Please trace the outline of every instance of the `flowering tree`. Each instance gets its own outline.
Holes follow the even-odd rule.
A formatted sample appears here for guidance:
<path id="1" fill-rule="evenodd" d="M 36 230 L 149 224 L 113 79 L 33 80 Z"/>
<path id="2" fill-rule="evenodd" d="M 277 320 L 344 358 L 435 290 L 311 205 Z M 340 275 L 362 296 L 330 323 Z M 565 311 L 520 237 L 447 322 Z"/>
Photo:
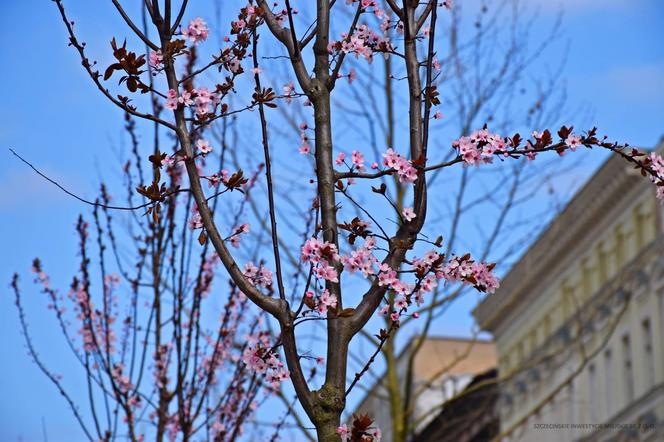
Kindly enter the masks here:
<path id="1" fill-rule="evenodd" d="M 40 355 L 32 339 L 17 276 L 11 280 L 20 321 L 29 353 L 41 371 L 52 381 L 68 403 L 87 439 L 108 441 L 120 437 L 135 441 L 150 439 L 188 440 L 192 439 L 237 440 L 258 406 L 268 398 L 264 393 L 275 392 L 287 372 L 272 345 L 272 335 L 264 320 L 264 312 L 253 310 L 248 300 L 233 282 L 229 280 L 226 298 L 208 297 L 215 286 L 219 258 L 208 244 L 201 245 L 188 226 L 193 199 L 190 194 L 179 192 L 184 170 L 174 165 L 166 168 L 163 189 L 172 196 L 163 201 L 163 212 L 158 213 L 152 203 L 137 203 L 134 178 L 144 179 L 135 121 L 127 114 L 125 127 L 132 143 L 132 158 L 122 167 L 127 189 L 126 206 L 114 206 L 104 184 L 97 200 L 89 203 L 94 207 L 91 226 L 81 215 L 76 223 L 80 264 L 66 296 L 53 286 L 39 258 L 33 261 L 34 281 L 48 299 L 48 308 L 53 311 L 67 345 L 83 371 L 86 380 L 88 401 L 82 409 L 60 374 L 56 373 Z M 248 232 L 247 224 L 233 228 L 227 240 L 238 245 L 239 235 Z M 115 209 L 132 213 L 118 222 L 112 214 Z M 149 210 L 151 216 L 136 216 L 135 210 Z M 251 191 L 253 181 L 244 186 L 245 196 Z M 160 168 L 153 167 L 152 177 L 160 176 Z M 231 221 L 239 219 L 236 212 L 228 217 Z M 216 202 L 209 207 L 212 213 L 216 212 Z M 266 270 L 261 270 L 264 278 L 271 278 Z M 218 164 L 224 164 L 223 151 Z"/>
<path id="2" fill-rule="evenodd" d="M 498 135 L 481 124 L 444 147 L 431 148 L 431 125 L 440 118 L 439 53 L 435 38 L 440 15 L 455 9 L 451 1 L 387 1 L 384 7 L 375 0 L 318 0 L 299 12 L 286 0 L 282 6 L 261 0 L 240 4 L 220 49 L 201 56 L 211 34 L 204 19 L 188 17 L 186 0 L 175 7 L 168 1 L 145 0 L 144 11 L 152 26 L 139 27 L 117 0 L 112 2 L 134 35 L 149 50 L 147 57 L 132 50 L 131 44 L 110 41 L 115 61 L 101 70 L 87 56 L 85 44 L 79 40 L 60 0 L 55 0 L 73 45 L 93 83 L 112 103 L 134 117 L 148 121 L 177 140 L 172 155 L 157 150 L 148 158 L 154 171 L 151 181 L 136 186 L 154 223 L 161 222 L 176 195 L 184 193 L 193 200 L 189 225 L 203 248 L 212 247 L 235 287 L 278 326 L 277 340 L 271 344 L 258 340 L 245 348 L 242 359 L 249 371 L 266 376 L 271 383 L 289 380 L 320 441 L 377 440 L 381 435 L 368 416 L 355 416 L 350 428 L 340 424 L 347 398 L 375 360 L 372 355 L 355 375 L 348 376 L 349 345 L 354 337 L 366 330 L 375 314 L 386 316 L 386 325 L 374 331 L 378 353 L 405 319 L 418 317 L 416 310 L 436 288 L 459 283 L 490 294 L 499 286 L 493 264 L 456 250 L 426 224 L 430 176 L 455 168 L 481 167 L 496 162 L 527 162 L 546 152 L 561 155 L 582 148 L 604 148 L 619 154 L 658 184 L 658 197 L 664 197 L 664 161 L 657 155 L 646 155 L 598 136 L 596 128 L 576 133 L 569 127 L 532 133 L 530 137 Z M 345 135 L 332 130 L 340 109 L 331 100 L 341 77 L 354 82 L 358 72 L 344 69 L 348 58 L 370 62 L 381 56 L 403 69 L 404 77 L 390 77 L 392 87 L 403 89 L 406 100 L 406 136 L 401 142 L 394 137 L 379 156 L 358 147 L 347 154 L 336 145 Z M 208 136 L 216 124 L 242 118 L 252 126 L 246 137 L 258 134 L 264 168 L 255 178 L 246 178 L 242 169 L 227 170 L 207 164 L 206 159 L 217 148 Z M 266 223 L 271 236 L 267 244 L 258 241 L 252 262 L 231 251 L 249 231 L 244 218 L 230 222 L 213 209 L 219 204 L 228 211 L 255 181 L 265 186 L 265 209 L 255 218 Z M 272 108 L 290 105 L 302 106 L 309 122 L 300 124 L 301 138 L 300 149 L 276 149 Z M 306 326 L 325 324 L 327 351 L 322 385 L 304 373 L 306 360 L 319 358 L 303 346 Z M 303 239 L 297 240 L 293 228 L 277 230 L 278 219 L 291 228 L 286 217 L 289 202 L 307 212 Z M 266 74 L 281 62 L 291 72 L 280 96 L 266 84 Z M 291 182 L 298 182 L 311 193 L 311 198 L 277 198 L 277 190 L 287 188 Z M 162 182 L 162 169 L 183 171 L 188 187 Z M 172 422 L 190 438 L 191 417 L 183 410 Z M 294 170 L 280 180 L 273 161 L 286 159 Z M 284 255 L 297 257 L 291 281 L 287 281 Z M 391 197 L 393 186 L 399 187 L 402 208 Z M 153 96 L 153 106 L 142 106 L 142 94 Z M 106 82 L 118 79 L 117 92 L 111 92 Z M 280 367 L 275 351 L 282 352 L 286 368 Z M 262 58 L 258 49 L 277 53 Z M 345 32 L 333 33 L 334 26 L 344 26 Z"/>

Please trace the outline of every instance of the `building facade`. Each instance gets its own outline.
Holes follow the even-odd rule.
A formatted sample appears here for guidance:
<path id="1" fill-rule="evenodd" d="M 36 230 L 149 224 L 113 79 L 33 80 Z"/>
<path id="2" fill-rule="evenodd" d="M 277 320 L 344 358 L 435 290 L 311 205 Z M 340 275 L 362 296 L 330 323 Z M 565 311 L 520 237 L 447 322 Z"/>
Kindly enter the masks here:
<path id="1" fill-rule="evenodd" d="M 497 371 L 495 368 L 475 376 L 465 389 L 445 403 L 441 412 L 424 428 L 413 437 L 412 442 L 484 442 L 492 440 L 499 432 L 499 418 L 497 412 L 496 401 L 498 396 L 497 379 Z"/>
<path id="2" fill-rule="evenodd" d="M 505 277 L 496 293 L 485 298 L 473 312 L 481 328 L 493 334 L 496 345 L 500 383 L 498 406 L 501 436 L 504 440 L 536 441 L 575 441 L 664 440 L 664 244 L 663 211 L 656 199 L 650 182 L 634 172 L 624 160 L 613 156 L 580 191 Z"/>
<path id="3" fill-rule="evenodd" d="M 428 336 L 413 360 L 410 380 L 407 375 L 410 352 L 417 338 L 413 339 L 398 356 L 396 361 L 397 375 L 404 393 L 408 381 L 410 383 L 414 398 L 410 420 L 416 433 L 426 427 L 440 412 L 443 404 L 463 390 L 473 379 L 478 374 L 494 368 L 496 364 L 496 356 L 494 344 L 490 341 L 479 339 L 440 337 Z M 382 432 L 383 440 L 392 441 L 392 421 L 388 396 L 387 383 L 384 375 L 380 380 L 370 387 L 366 395 L 354 412 L 356 414 L 368 413 Z"/>

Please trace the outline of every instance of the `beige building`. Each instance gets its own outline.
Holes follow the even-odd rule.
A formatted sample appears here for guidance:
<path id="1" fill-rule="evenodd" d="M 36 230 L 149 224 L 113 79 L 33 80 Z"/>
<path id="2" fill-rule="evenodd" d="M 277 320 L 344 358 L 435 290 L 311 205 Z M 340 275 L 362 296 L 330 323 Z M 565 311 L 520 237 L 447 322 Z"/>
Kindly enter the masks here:
<path id="1" fill-rule="evenodd" d="M 615 156 L 610 158 L 531 247 L 503 280 L 500 289 L 481 303 L 473 313 L 482 329 L 493 333 L 498 357 L 500 429 L 506 440 L 532 441 L 615 440 L 664 440 L 664 211 L 655 198 L 652 184 L 634 172 L 624 160 Z"/>
<path id="2" fill-rule="evenodd" d="M 494 344 L 488 340 L 429 336 L 425 340 L 420 350 L 414 358 L 411 379 L 411 391 L 416 392 L 411 420 L 417 432 L 422 428 L 440 413 L 442 404 L 463 390 L 476 375 L 495 367 L 496 363 L 496 356 Z M 386 385 L 383 378 L 369 388 L 368 392 L 354 413 L 368 413 L 382 432 L 384 441 L 392 441 L 392 423 Z M 408 362 L 410 353 L 416 338 L 414 338 L 396 358 L 397 376 L 404 391 L 407 382 Z"/>

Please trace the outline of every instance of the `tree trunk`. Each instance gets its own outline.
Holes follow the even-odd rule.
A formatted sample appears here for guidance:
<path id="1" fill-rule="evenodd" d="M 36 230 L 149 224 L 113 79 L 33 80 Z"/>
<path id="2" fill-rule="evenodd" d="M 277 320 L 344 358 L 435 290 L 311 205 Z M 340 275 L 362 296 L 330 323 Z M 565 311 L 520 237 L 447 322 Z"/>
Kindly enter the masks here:
<path id="1" fill-rule="evenodd" d="M 320 442 L 340 442 L 341 440 L 340 436 L 337 432 L 338 425 L 331 422 L 328 422 L 323 424 L 316 427 L 317 439 Z"/>

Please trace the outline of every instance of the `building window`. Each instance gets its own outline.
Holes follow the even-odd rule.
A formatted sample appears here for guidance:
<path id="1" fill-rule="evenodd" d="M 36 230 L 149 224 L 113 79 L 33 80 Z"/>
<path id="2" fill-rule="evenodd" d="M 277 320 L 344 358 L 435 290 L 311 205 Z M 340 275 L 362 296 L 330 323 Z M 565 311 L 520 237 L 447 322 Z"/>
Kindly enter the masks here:
<path id="1" fill-rule="evenodd" d="M 598 262 L 599 278 L 599 282 L 600 286 L 606 282 L 608 277 L 607 270 L 607 256 L 605 252 L 603 243 L 600 243 L 597 250 L 598 252 Z"/>
<path id="2" fill-rule="evenodd" d="M 641 207 L 639 204 L 634 210 L 634 227 L 636 239 L 637 250 L 643 246 L 644 242 L 644 218 L 641 212 Z"/>
<path id="3" fill-rule="evenodd" d="M 612 408 L 613 390 L 615 387 L 613 372 L 613 361 L 612 352 L 610 348 L 604 351 L 604 357 L 605 383 L 604 393 L 605 397 L 606 409 L 607 418 L 611 417 L 612 413 Z"/>
<path id="4" fill-rule="evenodd" d="M 536 350 L 537 346 L 537 328 L 533 328 L 530 333 L 529 335 L 530 347 L 530 353 L 532 353 Z"/>
<path id="5" fill-rule="evenodd" d="M 653 349 L 653 344 L 651 324 L 649 319 L 645 319 L 642 323 L 642 340 L 645 360 L 644 362 L 645 378 L 647 387 L 652 387 L 655 383 L 655 371 Z"/>
<path id="6" fill-rule="evenodd" d="M 623 265 L 625 261 L 625 244 L 624 235 L 620 227 L 617 227 L 615 234 L 615 244 L 616 262 L 617 268 Z"/>
<path id="7" fill-rule="evenodd" d="M 590 423 L 595 423 L 598 421 L 597 416 L 597 406 L 598 402 L 597 393 L 597 386 L 596 384 L 597 380 L 596 369 L 594 364 L 590 364 L 588 373 L 589 377 L 589 397 L 590 419 Z"/>
<path id="8" fill-rule="evenodd" d="M 581 288 L 583 292 L 581 296 L 582 299 L 588 299 L 592 294 L 592 289 L 591 272 L 590 267 L 588 263 L 588 259 L 585 258 L 582 260 L 581 269 L 582 274 L 581 279 L 582 279 L 581 284 Z"/>
<path id="9" fill-rule="evenodd" d="M 575 420 L 576 416 L 575 391 L 574 379 L 571 379 L 567 387 L 569 401 L 568 406 L 568 421 L 567 423 L 571 424 L 576 423 Z"/>
<path id="10" fill-rule="evenodd" d="M 628 334 L 625 334 L 622 339 L 623 375 L 624 394 L 627 402 L 625 405 L 630 404 L 634 398 L 634 385 L 633 368 L 631 346 L 630 338 Z"/>

